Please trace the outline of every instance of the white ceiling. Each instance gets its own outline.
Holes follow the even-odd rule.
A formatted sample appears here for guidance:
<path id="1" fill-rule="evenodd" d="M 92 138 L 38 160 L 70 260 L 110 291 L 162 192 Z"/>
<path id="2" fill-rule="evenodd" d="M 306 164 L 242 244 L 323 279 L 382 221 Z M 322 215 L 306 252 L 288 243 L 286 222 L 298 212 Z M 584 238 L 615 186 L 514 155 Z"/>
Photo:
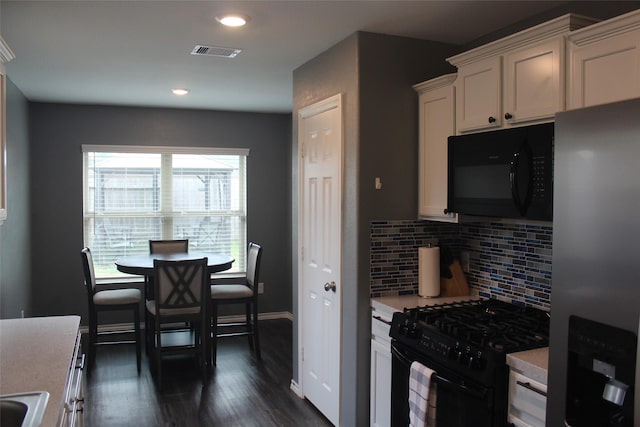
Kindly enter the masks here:
<path id="1" fill-rule="evenodd" d="M 562 1 L 363 1 L 318 0 L 282 1 L 58 1 L 0 0 L 0 33 L 16 57 L 5 66 L 11 80 L 30 101 L 149 106 L 267 112 L 290 112 L 292 101 L 292 71 L 358 30 L 462 44 L 531 16 L 566 3 Z M 195 56 L 189 54 L 196 44 L 244 49 L 235 59 Z M 249 24 L 240 30 L 223 27 L 215 21 L 215 16 L 231 10 L 251 16 Z M 174 87 L 187 87 L 191 92 L 186 97 L 175 97 L 169 90 Z"/>

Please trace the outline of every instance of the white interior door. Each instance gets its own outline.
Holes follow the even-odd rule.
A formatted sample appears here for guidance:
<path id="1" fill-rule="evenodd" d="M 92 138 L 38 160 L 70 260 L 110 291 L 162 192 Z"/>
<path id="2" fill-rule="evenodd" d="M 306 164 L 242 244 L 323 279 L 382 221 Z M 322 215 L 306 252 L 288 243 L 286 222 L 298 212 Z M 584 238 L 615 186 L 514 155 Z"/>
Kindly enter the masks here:
<path id="1" fill-rule="evenodd" d="M 300 269 L 301 314 L 302 334 L 301 340 L 302 392 L 334 425 L 339 425 L 340 386 L 341 284 L 341 245 L 342 179 L 342 140 L 341 97 L 338 95 L 299 111 L 299 128 L 301 179 L 300 235 L 301 247 L 299 263 Z"/>

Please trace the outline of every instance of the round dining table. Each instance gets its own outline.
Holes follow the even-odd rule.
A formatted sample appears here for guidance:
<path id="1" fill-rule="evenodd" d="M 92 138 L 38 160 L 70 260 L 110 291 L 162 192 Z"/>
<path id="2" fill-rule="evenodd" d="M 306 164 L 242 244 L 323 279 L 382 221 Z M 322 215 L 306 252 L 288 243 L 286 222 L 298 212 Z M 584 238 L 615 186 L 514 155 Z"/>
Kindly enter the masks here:
<path id="1" fill-rule="evenodd" d="M 214 273 L 224 271 L 230 269 L 235 259 L 230 256 L 218 253 L 196 252 L 187 252 L 183 253 L 159 254 L 143 254 L 127 256 L 118 258 L 115 262 L 118 271 L 129 274 L 147 276 L 152 276 L 154 271 L 154 259 L 165 260 L 181 260 L 202 258 L 206 257 L 208 262 L 207 269 L 209 273 Z"/>

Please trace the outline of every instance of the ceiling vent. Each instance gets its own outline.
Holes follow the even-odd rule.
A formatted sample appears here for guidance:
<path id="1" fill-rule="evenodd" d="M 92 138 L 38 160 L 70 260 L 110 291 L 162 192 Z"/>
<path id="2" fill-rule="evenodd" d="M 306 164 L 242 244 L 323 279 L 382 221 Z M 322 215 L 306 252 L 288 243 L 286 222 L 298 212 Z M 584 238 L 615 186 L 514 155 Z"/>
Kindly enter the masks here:
<path id="1" fill-rule="evenodd" d="M 219 57 L 230 58 L 234 58 L 243 50 L 234 48 L 218 47 L 210 46 L 196 45 L 191 52 L 192 55 L 212 56 Z"/>

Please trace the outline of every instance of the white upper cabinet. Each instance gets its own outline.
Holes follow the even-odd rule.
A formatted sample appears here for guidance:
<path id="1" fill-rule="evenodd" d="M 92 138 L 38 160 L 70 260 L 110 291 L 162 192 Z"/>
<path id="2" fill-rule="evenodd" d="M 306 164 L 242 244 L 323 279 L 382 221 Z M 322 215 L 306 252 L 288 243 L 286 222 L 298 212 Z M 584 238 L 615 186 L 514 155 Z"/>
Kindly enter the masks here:
<path id="1" fill-rule="evenodd" d="M 510 53 L 505 56 L 504 99 L 505 110 L 504 114 L 505 124 L 510 125 L 522 122 L 551 118 L 555 113 L 564 109 L 564 71 L 565 43 L 563 38 L 555 38 L 555 39 Z"/>
<path id="2" fill-rule="evenodd" d="M 457 90 L 456 103 L 456 115 L 459 131 L 467 131 L 497 127 L 501 126 L 502 96 L 502 57 L 494 57 L 470 64 L 459 69 L 456 85 Z"/>
<path id="3" fill-rule="evenodd" d="M 640 10 L 637 10 L 574 32 L 567 38 L 570 42 L 569 49 L 569 56 L 570 68 L 569 73 L 568 108 L 572 109 L 625 100 L 640 97 Z"/>
<path id="4" fill-rule="evenodd" d="M 413 86 L 419 95 L 419 218 L 424 219 L 449 222 L 457 222 L 458 218 L 456 214 L 446 212 L 447 204 L 448 154 L 447 149 L 448 137 L 455 134 L 455 100 L 453 83 L 456 78 L 456 74 L 448 74 Z"/>
<path id="5" fill-rule="evenodd" d="M 556 112 L 565 110 L 565 53 L 566 37 L 571 30 L 596 22 L 589 18 L 569 14 L 450 58 L 449 62 L 458 68 L 458 78 L 455 83 L 456 89 L 456 113 L 457 133 L 461 133 L 500 128 L 551 120 Z"/>

